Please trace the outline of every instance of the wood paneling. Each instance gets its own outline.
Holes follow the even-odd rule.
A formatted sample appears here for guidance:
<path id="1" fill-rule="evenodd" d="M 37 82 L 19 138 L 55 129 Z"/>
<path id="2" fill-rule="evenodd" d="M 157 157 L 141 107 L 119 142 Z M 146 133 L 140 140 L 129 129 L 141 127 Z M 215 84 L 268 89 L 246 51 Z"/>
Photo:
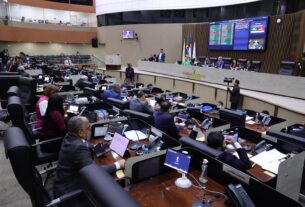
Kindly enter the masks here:
<path id="1" fill-rule="evenodd" d="M 75 4 L 61 3 L 54 2 L 43 0 L 8 0 L 9 3 L 14 3 L 18 4 L 31 6 L 45 8 L 61 10 L 76 11 L 90 13 L 95 13 L 95 0 L 93 0 L 93 6 L 79 5 Z"/>
<path id="2" fill-rule="evenodd" d="M 195 42 L 196 41 L 197 56 L 202 56 L 217 57 L 219 56 L 237 58 L 244 58 L 252 60 L 258 60 L 262 61 L 261 72 L 274 73 L 278 73 L 281 60 L 288 60 L 300 62 L 305 40 L 305 12 L 304 10 L 297 13 L 289 14 L 278 16 L 271 16 L 269 19 L 269 25 L 267 41 L 267 49 L 264 51 L 222 51 L 208 50 L 208 37 L 209 23 L 197 24 L 183 24 L 183 38 L 190 34 Z M 282 22 L 278 24 L 276 21 L 279 17 Z M 298 70 L 295 70 L 295 74 L 297 74 Z"/>
<path id="3" fill-rule="evenodd" d="M 38 29 L 26 28 L 6 26 L 1 26 L 0 24 L 0 29 L 1 33 L 0 37 L 0 41 L 33 42 L 41 42 L 64 43 L 91 43 L 92 38 L 96 37 L 97 36 L 97 32 L 74 31 L 64 31 L 54 30 Z"/>

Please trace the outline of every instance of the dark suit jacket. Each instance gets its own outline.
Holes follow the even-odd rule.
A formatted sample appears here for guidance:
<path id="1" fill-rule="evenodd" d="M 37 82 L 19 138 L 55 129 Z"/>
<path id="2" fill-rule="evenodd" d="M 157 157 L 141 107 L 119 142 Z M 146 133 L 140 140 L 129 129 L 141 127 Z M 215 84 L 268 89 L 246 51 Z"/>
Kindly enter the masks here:
<path id="1" fill-rule="evenodd" d="M 232 90 L 230 89 L 228 90 L 231 95 L 230 96 L 230 102 L 233 103 L 239 103 L 240 95 L 240 88 L 237 86 L 238 87 L 234 86 Z"/>
<path id="2" fill-rule="evenodd" d="M 248 157 L 245 149 L 241 148 L 236 150 L 238 154 L 240 159 L 239 160 L 236 156 L 229 152 L 224 151 L 218 158 L 218 159 L 227 164 L 239 170 L 244 171 L 245 171 L 251 168 L 251 163 Z"/>
<path id="3" fill-rule="evenodd" d="M 80 189 L 80 184 L 78 176 L 79 171 L 84 167 L 93 163 L 94 161 L 91 153 L 91 149 L 90 144 L 86 141 L 68 134 L 67 134 L 63 141 L 59 155 L 58 164 L 55 177 L 53 191 L 55 197 L 59 196 L 77 189 Z M 66 206 L 86 206 L 85 201 L 77 199 L 73 199 L 66 204 Z M 116 171 L 116 167 L 115 164 L 101 166 L 108 172 L 111 173 Z"/>
<path id="4" fill-rule="evenodd" d="M 130 110 L 132 110 L 140 112 L 149 114 L 153 114 L 153 109 L 151 105 L 148 105 L 144 103 L 143 104 L 139 98 L 137 98 L 130 101 L 130 107 L 129 105 Z"/>
<path id="5" fill-rule="evenodd" d="M 154 126 L 158 129 L 170 136 L 174 138 L 179 139 L 180 138 L 178 129 L 177 128 L 174 122 L 172 115 L 168 113 L 164 112 L 155 112 L 154 117 Z"/>
<path id="6" fill-rule="evenodd" d="M 131 67 L 127 67 L 125 71 L 126 78 L 127 78 L 131 80 L 135 79 L 134 78 L 134 69 Z"/>

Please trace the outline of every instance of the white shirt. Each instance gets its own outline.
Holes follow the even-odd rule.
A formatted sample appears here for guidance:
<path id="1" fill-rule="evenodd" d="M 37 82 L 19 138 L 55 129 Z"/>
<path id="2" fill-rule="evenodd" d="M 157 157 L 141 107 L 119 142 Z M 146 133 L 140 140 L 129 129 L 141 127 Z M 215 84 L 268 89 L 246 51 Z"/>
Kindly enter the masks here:
<path id="1" fill-rule="evenodd" d="M 160 53 L 158 59 L 158 60 L 162 60 L 162 53 Z"/>
<path id="2" fill-rule="evenodd" d="M 45 115 L 47 108 L 48 104 L 48 100 L 44 100 L 40 102 L 39 105 L 39 109 L 41 116 L 45 116 Z"/>

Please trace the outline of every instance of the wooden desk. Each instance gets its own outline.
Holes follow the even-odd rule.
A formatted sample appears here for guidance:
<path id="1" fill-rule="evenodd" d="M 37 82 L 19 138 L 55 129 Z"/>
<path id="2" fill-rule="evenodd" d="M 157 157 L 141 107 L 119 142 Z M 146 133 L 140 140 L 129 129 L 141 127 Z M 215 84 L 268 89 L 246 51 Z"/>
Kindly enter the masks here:
<path id="1" fill-rule="evenodd" d="M 270 127 L 262 125 L 263 124 L 253 124 L 251 125 L 246 123 L 245 127 L 254 131 L 261 132 L 259 133 L 266 132 Z"/>
<path id="2" fill-rule="evenodd" d="M 173 171 L 160 175 L 134 185 L 129 188 L 129 193 L 133 198 L 139 202 L 141 206 L 146 207 L 190 207 L 195 200 L 203 199 L 212 201 L 212 206 L 217 207 L 227 206 L 225 203 L 225 199 L 221 196 L 215 196 L 215 194 L 207 193 L 200 189 L 193 186 L 188 189 L 182 189 L 175 186 L 175 180 L 179 177 L 181 177 L 181 174 L 175 171 Z M 224 192 L 224 187 L 218 183 L 211 179 L 210 178 L 206 185 L 207 189 L 220 192 Z M 199 176 L 199 170 L 191 170 L 190 173 L 196 177 L 196 180 Z M 196 181 L 189 176 L 187 176 L 192 182 L 192 183 L 197 185 Z"/>

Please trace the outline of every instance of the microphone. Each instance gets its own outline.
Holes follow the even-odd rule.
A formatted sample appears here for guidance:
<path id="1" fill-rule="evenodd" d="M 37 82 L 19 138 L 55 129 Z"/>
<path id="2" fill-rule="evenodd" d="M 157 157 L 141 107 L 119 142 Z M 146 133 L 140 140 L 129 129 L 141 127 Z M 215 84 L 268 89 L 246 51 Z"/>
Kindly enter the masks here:
<path id="1" fill-rule="evenodd" d="M 78 117 L 82 115 L 84 112 L 86 108 L 86 106 L 83 106 L 81 112 L 77 115 Z"/>
<path id="2" fill-rule="evenodd" d="M 122 131 L 122 135 L 123 135 L 128 127 L 128 124 L 125 124 L 123 130 Z"/>
<path id="3" fill-rule="evenodd" d="M 138 150 L 141 146 L 142 148 L 142 144 L 140 144 L 140 141 L 139 136 L 132 123 L 130 120 L 131 118 L 132 117 L 128 116 L 129 122 L 132 129 L 133 130 L 135 131 L 137 138 L 137 142 L 134 142 L 130 147 L 131 150 Z"/>

